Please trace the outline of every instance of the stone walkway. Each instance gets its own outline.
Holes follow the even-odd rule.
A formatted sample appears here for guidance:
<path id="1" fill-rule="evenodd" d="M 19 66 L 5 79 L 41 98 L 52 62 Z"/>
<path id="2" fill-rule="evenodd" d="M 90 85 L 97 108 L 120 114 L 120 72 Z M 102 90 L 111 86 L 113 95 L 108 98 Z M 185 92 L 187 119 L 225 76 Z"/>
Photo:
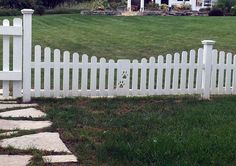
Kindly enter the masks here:
<path id="1" fill-rule="evenodd" d="M 41 150 L 45 152 L 54 152 L 58 154 L 56 155 L 41 156 L 45 163 L 77 163 L 77 158 L 73 155 L 60 138 L 59 133 L 55 132 L 42 132 L 38 131 L 48 128 L 53 124 L 50 121 L 42 120 L 46 115 L 45 113 L 35 108 L 38 104 L 18 104 L 14 101 L 7 101 L 9 102 L 0 101 L 0 131 L 1 129 L 0 137 L 4 137 L 0 141 L 0 148 L 6 148 L 10 147 L 19 150 L 23 150 L 34 149 Z M 12 155 L 0 154 L 0 166 L 26 166 L 30 161 L 33 155 Z M 34 131 L 37 133 L 26 135 L 20 135 L 20 131 Z M 59 153 L 64 155 L 58 155 Z"/>

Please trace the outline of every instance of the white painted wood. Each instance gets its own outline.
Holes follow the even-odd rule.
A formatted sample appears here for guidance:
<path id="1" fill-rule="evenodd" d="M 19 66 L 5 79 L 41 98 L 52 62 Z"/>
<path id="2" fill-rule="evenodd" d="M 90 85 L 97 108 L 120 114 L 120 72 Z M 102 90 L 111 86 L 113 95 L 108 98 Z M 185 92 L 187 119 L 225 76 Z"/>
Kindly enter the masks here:
<path id="1" fill-rule="evenodd" d="M 27 9 L 29 10 L 24 9 L 26 10 L 22 10 L 23 18 L 23 27 L 24 31 L 23 44 L 23 102 L 29 102 L 31 99 L 31 68 L 30 63 L 31 65 L 32 47 L 32 15 L 34 11 Z"/>
<path id="2" fill-rule="evenodd" d="M 181 68 L 181 73 L 180 88 L 181 91 L 180 92 L 181 94 L 185 94 L 187 92 L 186 85 L 186 78 L 187 78 L 186 76 L 187 72 L 186 74 L 187 65 L 186 67 L 187 61 L 187 52 L 185 51 L 182 52 Z"/>
<path id="3" fill-rule="evenodd" d="M 154 81 L 155 77 L 155 57 L 150 57 L 149 62 L 150 67 L 149 68 L 149 76 L 148 87 L 148 91 L 149 95 L 154 95 L 154 83 L 155 79 Z"/>
<path id="4" fill-rule="evenodd" d="M 22 36 L 13 36 L 13 71 L 22 71 Z M 22 88 L 22 80 L 18 81 L 14 81 L 13 84 L 13 97 L 17 98 L 22 96 L 21 92 Z M 18 18 L 15 18 L 13 21 L 13 26 L 16 27 L 20 27 L 21 29 L 21 34 L 22 32 L 22 19 Z"/>
<path id="5" fill-rule="evenodd" d="M 72 75 L 72 95 L 74 96 L 78 96 L 78 84 L 79 80 L 78 75 L 79 72 L 78 71 L 79 55 L 78 53 L 74 53 L 73 56 L 73 60 Z"/>
<path id="6" fill-rule="evenodd" d="M 125 59 L 123 60 L 118 60 L 117 63 L 117 89 L 116 87 L 117 92 L 117 96 L 127 96 L 129 95 L 129 91 L 130 75 L 130 60 L 125 60 Z"/>
<path id="7" fill-rule="evenodd" d="M 233 59 L 234 57 L 233 62 L 233 81 L 232 85 L 233 91 L 232 89 L 233 92 L 231 93 L 236 94 L 236 66 L 235 68 L 236 64 L 236 55 L 234 55 Z"/>
<path id="8" fill-rule="evenodd" d="M 40 91 L 41 89 L 41 65 L 40 67 L 41 61 L 41 46 L 37 45 L 36 47 L 35 45 L 35 68 L 34 83 L 35 87 L 34 85 L 35 91 L 35 97 L 41 97 Z"/>
<path id="9" fill-rule="evenodd" d="M 179 84 L 179 73 L 180 59 L 180 55 L 179 53 L 175 53 L 174 56 L 174 63 L 173 78 L 173 84 L 172 82 L 173 86 L 173 94 L 178 94 Z"/>
<path id="10" fill-rule="evenodd" d="M 217 83 L 216 81 L 217 79 L 216 80 L 217 76 L 217 66 L 218 52 L 217 50 L 213 50 L 212 55 L 212 68 L 211 83 L 211 93 L 213 94 L 217 94 L 218 90 L 216 86 L 216 82 Z"/>
<path id="11" fill-rule="evenodd" d="M 106 70 L 105 66 L 106 60 L 105 58 L 101 58 L 100 60 L 100 64 L 99 79 L 99 92 L 100 96 L 106 96 L 105 91 L 105 87 L 106 79 L 105 81 L 106 77 L 105 79 Z"/>
<path id="12" fill-rule="evenodd" d="M 158 56 L 158 61 L 157 76 L 157 94 L 160 95 L 163 93 L 163 67 L 164 57 L 161 55 L 162 56 Z"/>
<path id="13" fill-rule="evenodd" d="M 70 53 L 67 51 L 65 51 L 64 54 L 64 59 L 63 57 L 64 62 L 63 75 L 63 95 L 64 97 L 68 97 L 69 95 L 69 67 L 70 57 Z"/>
<path id="14" fill-rule="evenodd" d="M 138 60 L 133 60 L 132 63 L 132 67 L 133 65 L 132 70 L 132 96 L 134 96 L 138 95 Z"/>
<path id="15" fill-rule="evenodd" d="M 204 90 L 202 94 L 202 98 L 205 99 L 209 99 L 210 97 L 210 93 L 211 79 L 210 81 L 211 75 L 212 58 L 212 54 L 213 46 L 215 43 L 215 41 L 209 40 L 204 40 L 203 42 L 202 40 L 203 48 L 203 63 L 205 66 L 204 71 L 203 69 L 202 80 L 202 85 Z"/>
<path id="16" fill-rule="evenodd" d="M 11 26 L 7 27 L 4 25 L 2 26 L 0 26 L 0 35 L 9 36 L 22 36 L 22 27 L 20 26 Z"/>
<path id="17" fill-rule="evenodd" d="M 164 92 L 166 94 L 170 94 L 170 90 L 171 90 L 170 86 L 171 78 L 171 70 L 172 56 L 171 54 L 167 54 L 166 57 L 165 69 L 166 69 L 165 75 L 165 79 Z"/>
<path id="18" fill-rule="evenodd" d="M 90 84 L 91 96 L 97 96 L 97 91 L 96 93 L 97 86 L 96 88 L 97 84 L 97 66 L 98 62 L 97 61 L 97 57 L 93 56 L 91 59 L 91 73 Z"/>
<path id="19" fill-rule="evenodd" d="M 203 49 L 201 48 L 198 49 L 198 53 L 197 68 L 197 90 L 198 94 L 202 94 L 202 79 L 203 63 Z"/>
<path id="20" fill-rule="evenodd" d="M 0 76 L 1 80 L 5 81 L 3 82 L 8 82 L 8 80 L 17 81 L 22 80 L 22 72 L 20 71 L 0 71 Z"/>
<path id="21" fill-rule="evenodd" d="M 140 89 L 140 95 L 142 95 L 142 96 L 147 94 L 147 87 L 146 89 L 147 83 L 147 59 L 145 58 L 144 57 L 141 61 L 141 78 L 140 82 L 141 80 Z"/>
<path id="22" fill-rule="evenodd" d="M 231 75 L 232 61 L 232 53 L 227 53 L 226 58 L 226 73 L 225 88 L 225 93 L 227 94 L 231 94 Z"/>
<path id="23" fill-rule="evenodd" d="M 60 81 L 61 83 L 60 79 L 61 81 L 60 72 L 60 63 L 61 55 L 60 50 L 56 49 L 55 51 L 54 49 L 54 68 L 53 66 L 54 70 L 54 84 L 53 88 L 54 88 L 53 92 L 54 92 L 53 96 L 56 97 L 60 97 Z"/>
<path id="24" fill-rule="evenodd" d="M 195 50 L 191 50 L 190 52 L 190 56 L 189 69 L 188 84 L 188 94 L 193 94 L 194 92 L 194 71 L 195 67 L 194 69 L 195 60 L 195 56 L 196 54 Z"/>
<path id="25" fill-rule="evenodd" d="M 86 96 L 88 95 L 87 90 L 88 74 L 88 56 L 84 54 L 83 56 L 82 54 L 82 70 L 81 85 L 81 94 L 82 96 Z"/>
<path id="26" fill-rule="evenodd" d="M 3 71 L 9 71 L 10 55 L 10 36 L 3 36 Z M 9 97 L 9 81 L 3 81 L 3 97 Z M 9 20 L 5 19 L 4 21 L 3 19 L 3 25 L 5 28 L 9 28 L 10 24 Z"/>
<path id="27" fill-rule="evenodd" d="M 223 89 L 224 85 L 224 71 L 225 67 L 224 69 L 225 59 L 225 52 L 221 51 L 220 50 L 219 57 L 219 69 L 218 84 L 218 93 L 220 94 L 224 94 L 224 87 Z"/>
<path id="28" fill-rule="evenodd" d="M 115 93 L 114 88 L 114 78 L 115 80 L 114 76 L 115 62 L 114 60 L 109 60 L 109 64 L 108 77 L 108 96 L 114 96 L 114 91 Z"/>
<path id="29" fill-rule="evenodd" d="M 44 50 L 44 61 L 46 65 L 44 69 L 44 91 L 45 89 L 44 93 L 44 97 L 50 97 L 50 85 L 51 81 L 50 77 L 51 73 L 49 63 L 50 65 L 51 57 L 51 49 L 47 47 Z"/>

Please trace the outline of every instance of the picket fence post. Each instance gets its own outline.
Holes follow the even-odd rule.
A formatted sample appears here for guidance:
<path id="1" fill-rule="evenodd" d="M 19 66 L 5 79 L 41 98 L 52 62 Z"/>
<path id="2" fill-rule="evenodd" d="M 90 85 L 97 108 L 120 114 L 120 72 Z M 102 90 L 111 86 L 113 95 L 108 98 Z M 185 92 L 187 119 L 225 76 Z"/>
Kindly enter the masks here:
<path id="1" fill-rule="evenodd" d="M 203 99 L 210 99 L 210 94 L 211 78 L 212 58 L 213 45 L 215 44 L 215 41 L 211 40 L 204 40 L 202 41 L 203 47 L 203 63 L 204 67 L 202 75 L 202 94 L 201 94 Z"/>
<path id="2" fill-rule="evenodd" d="M 29 102 L 31 99 L 31 65 L 32 47 L 32 15 L 34 11 L 35 10 L 29 9 L 24 9 L 21 11 L 23 15 L 23 102 Z"/>

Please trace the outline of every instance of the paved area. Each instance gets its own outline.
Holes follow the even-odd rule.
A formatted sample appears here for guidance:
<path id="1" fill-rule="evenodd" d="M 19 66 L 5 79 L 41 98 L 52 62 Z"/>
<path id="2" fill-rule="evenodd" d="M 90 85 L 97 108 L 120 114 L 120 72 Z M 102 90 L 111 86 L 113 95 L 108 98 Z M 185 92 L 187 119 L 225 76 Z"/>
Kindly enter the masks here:
<path id="1" fill-rule="evenodd" d="M 59 133 L 55 132 L 38 132 L 34 134 L 24 135 L 14 137 L 13 138 L 14 134 L 18 134 L 20 130 L 28 130 L 39 131 L 35 129 L 43 129 L 48 127 L 52 125 L 51 121 L 41 120 L 47 115 L 43 112 L 35 108 L 39 105 L 35 104 L 18 104 L 14 101 L 0 101 L 0 109 L 3 112 L 0 112 L 0 130 L 7 130 L 4 132 L 0 133 L 0 136 L 5 139 L 0 140 L 0 147 L 4 148 L 11 147 L 19 150 L 36 149 L 51 152 L 63 153 L 63 155 L 56 155 L 42 156 L 45 163 L 71 163 L 77 162 L 77 158 L 73 155 L 60 138 Z M 0 155 L 0 166 L 25 166 L 30 163 L 31 155 Z M 20 120 L 23 118 L 30 118 L 30 120 Z M 33 119 L 35 118 L 41 118 L 40 121 Z M 12 137 L 10 138 L 4 138 L 4 136 Z M 1 119 L 2 118 L 11 118 L 9 119 Z M 12 117 L 15 120 L 11 120 Z"/>
<path id="2" fill-rule="evenodd" d="M 4 118 L 8 117 L 21 118 L 19 117 L 32 118 L 41 118 L 46 116 L 47 115 L 43 112 L 37 109 L 33 108 L 29 108 L 25 109 L 22 109 L 9 111 L 3 112 L 0 113 L 0 117 L 4 117 Z"/>
<path id="3" fill-rule="evenodd" d="M 26 166 L 29 162 L 32 156 L 28 155 L 0 155 L 0 166 Z"/>
<path id="4" fill-rule="evenodd" d="M 50 127 L 52 123 L 49 121 L 36 121 L 20 120 L 10 120 L 0 119 L 0 129 L 3 130 L 31 130 L 42 129 L 48 127 Z"/>

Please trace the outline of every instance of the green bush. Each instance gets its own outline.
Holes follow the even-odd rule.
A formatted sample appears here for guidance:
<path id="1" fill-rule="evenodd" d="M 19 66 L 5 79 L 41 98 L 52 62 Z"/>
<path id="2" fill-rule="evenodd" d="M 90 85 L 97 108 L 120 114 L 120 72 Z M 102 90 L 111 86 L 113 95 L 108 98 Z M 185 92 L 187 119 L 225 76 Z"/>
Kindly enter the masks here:
<path id="1" fill-rule="evenodd" d="M 169 8 L 167 4 L 161 4 L 161 9 L 166 12 L 166 10 L 167 12 Z"/>
<path id="2" fill-rule="evenodd" d="M 224 14 L 225 13 L 221 10 L 223 9 L 218 8 L 214 8 L 207 14 L 210 16 L 223 16 Z"/>
<path id="3" fill-rule="evenodd" d="M 236 16 L 236 5 L 232 7 L 231 10 L 231 14 L 232 16 Z"/>
<path id="4" fill-rule="evenodd" d="M 236 0 L 218 0 L 216 4 L 216 7 L 221 9 L 222 11 L 223 9 L 223 12 L 227 13 L 231 13 L 230 12 L 232 8 L 232 7 L 236 5 Z"/>
<path id="5" fill-rule="evenodd" d="M 52 14 L 50 15 L 57 14 L 74 14 L 79 13 L 82 11 L 79 9 L 75 9 L 63 8 L 59 8 L 57 9 L 53 9 L 47 10 L 46 9 L 45 14 L 50 14 L 48 15 Z"/>
<path id="6" fill-rule="evenodd" d="M 146 9 L 151 10 L 158 10 L 160 6 L 158 5 L 160 4 L 156 4 L 151 2 L 152 3 L 150 3 L 146 5 Z"/>
<path id="7" fill-rule="evenodd" d="M 35 12 L 35 13 L 39 15 L 43 15 L 45 12 L 45 7 L 41 5 L 37 6 L 36 5 Z"/>
<path id="8" fill-rule="evenodd" d="M 15 9 L 0 9 L 0 16 L 14 16 L 21 15 L 21 12 L 19 10 Z"/>

